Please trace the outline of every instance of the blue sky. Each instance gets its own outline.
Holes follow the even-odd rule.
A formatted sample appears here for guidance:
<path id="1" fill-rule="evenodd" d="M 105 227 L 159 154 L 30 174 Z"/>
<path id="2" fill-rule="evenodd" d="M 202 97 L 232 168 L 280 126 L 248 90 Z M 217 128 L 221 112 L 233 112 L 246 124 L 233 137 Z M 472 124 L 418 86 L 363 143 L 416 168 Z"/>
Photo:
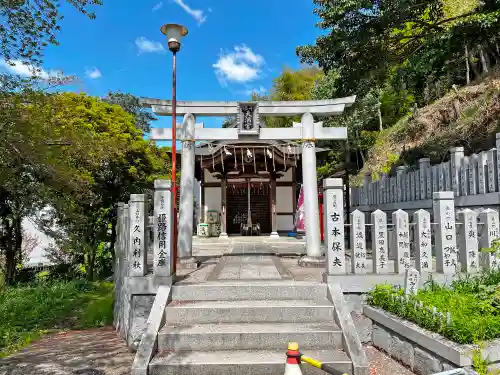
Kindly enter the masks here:
<path id="1" fill-rule="evenodd" d="M 64 4 L 65 19 L 61 22 L 62 30 L 59 36 L 60 46 L 52 46 L 46 51 L 42 74 L 50 75 L 55 71 L 61 71 L 69 75 L 76 75 L 79 79 L 78 83 L 65 89 L 73 91 L 82 91 L 92 95 L 105 95 L 109 90 L 127 92 L 140 96 L 167 99 L 171 99 L 171 55 L 167 48 L 166 38 L 158 30 L 163 23 L 181 23 L 189 29 L 189 33 L 183 41 L 182 49 L 178 55 L 177 100 L 247 100 L 253 90 L 264 94 L 285 65 L 296 69 L 300 64 L 295 54 L 295 46 L 313 43 L 320 32 L 315 26 L 317 19 L 313 12 L 312 0 L 255 0 L 248 2 L 229 0 L 148 0 L 135 1 L 104 0 L 104 6 L 95 8 L 97 19 L 90 20 Z M 219 127 L 223 119 L 197 119 L 209 127 Z M 26 66 L 8 67 L 3 64 L 1 68 L 25 74 Z M 153 126 L 170 127 L 170 118 L 163 118 Z"/>

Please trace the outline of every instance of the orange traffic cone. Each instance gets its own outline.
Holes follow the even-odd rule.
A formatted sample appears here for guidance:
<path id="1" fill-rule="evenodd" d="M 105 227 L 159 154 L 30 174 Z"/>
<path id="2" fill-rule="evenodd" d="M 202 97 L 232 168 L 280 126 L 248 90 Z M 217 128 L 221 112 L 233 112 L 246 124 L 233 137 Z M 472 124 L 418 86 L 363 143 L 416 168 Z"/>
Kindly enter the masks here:
<path id="1" fill-rule="evenodd" d="M 303 375 L 300 367 L 300 356 L 299 347 L 298 343 L 289 343 L 287 353 L 287 359 L 285 367 L 285 371 L 284 375 Z"/>

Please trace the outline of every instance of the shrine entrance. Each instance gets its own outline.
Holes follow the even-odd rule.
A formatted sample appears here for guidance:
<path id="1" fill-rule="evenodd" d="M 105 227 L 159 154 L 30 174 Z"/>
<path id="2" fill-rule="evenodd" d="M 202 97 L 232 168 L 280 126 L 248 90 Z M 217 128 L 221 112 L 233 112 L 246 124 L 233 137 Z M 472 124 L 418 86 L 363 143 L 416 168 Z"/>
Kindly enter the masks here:
<path id="1" fill-rule="evenodd" d="M 227 187 L 227 230 L 228 234 L 241 234 L 241 224 L 247 224 L 248 220 L 248 212 L 251 212 L 251 222 L 254 224 L 259 224 L 260 230 L 260 234 L 270 234 L 272 229 L 271 224 L 271 206 L 270 187 L 268 181 L 262 181 L 258 182 L 254 181 L 241 183 L 232 183 L 228 180 Z"/>

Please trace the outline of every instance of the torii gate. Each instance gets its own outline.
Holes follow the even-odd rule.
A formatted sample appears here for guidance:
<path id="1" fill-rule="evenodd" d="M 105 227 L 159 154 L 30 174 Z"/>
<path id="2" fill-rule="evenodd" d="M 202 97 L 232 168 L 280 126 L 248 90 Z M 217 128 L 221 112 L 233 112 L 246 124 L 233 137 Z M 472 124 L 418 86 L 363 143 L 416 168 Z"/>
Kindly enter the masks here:
<path id="1" fill-rule="evenodd" d="M 221 102 L 178 101 L 176 111 L 179 116 L 184 116 L 183 124 L 177 124 L 176 136 L 182 143 L 182 154 L 181 187 L 178 232 L 178 252 L 181 264 L 195 262 L 192 252 L 193 216 L 195 157 L 195 141 L 206 141 L 237 140 L 248 137 L 260 140 L 302 140 L 302 161 L 305 211 L 307 256 L 300 261 L 302 265 L 315 265 L 325 260 L 321 257 L 320 238 L 319 207 L 317 193 L 316 153 L 315 144 L 316 140 L 347 140 L 347 128 L 324 128 L 321 122 L 314 122 L 313 115 L 326 116 L 342 114 L 345 108 L 351 106 L 355 101 L 355 96 L 336 99 L 304 101 Z M 292 128 L 259 128 L 259 116 L 296 116 L 302 115 L 300 124 L 294 122 Z M 195 115 L 216 117 L 227 116 L 237 116 L 238 127 L 234 128 L 204 128 L 202 123 L 196 124 Z M 145 98 L 140 100 L 143 107 L 151 108 L 156 115 L 165 116 L 173 115 L 171 101 Z M 152 128 L 150 140 L 171 140 L 171 132 L 169 128 Z"/>

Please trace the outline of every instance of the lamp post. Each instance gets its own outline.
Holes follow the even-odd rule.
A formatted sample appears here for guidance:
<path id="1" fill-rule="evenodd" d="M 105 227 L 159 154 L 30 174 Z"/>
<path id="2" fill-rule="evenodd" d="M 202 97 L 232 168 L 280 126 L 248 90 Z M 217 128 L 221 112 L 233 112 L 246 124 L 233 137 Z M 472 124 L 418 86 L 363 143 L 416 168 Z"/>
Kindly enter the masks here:
<path id="1" fill-rule="evenodd" d="M 175 276 L 176 271 L 177 257 L 177 239 L 178 235 L 177 230 L 177 194 L 176 171 L 176 107 L 177 103 L 176 96 L 176 53 L 180 50 L 182 38 L 188 34 L 187 28 L 178 24 L 165 24 L 160 29 L 163 34 L 167 36 L 169 50 L 173 53 L 172 80 L 172 178 L 173 210 L 173 249 L 172 253 L 173 259 L 173 271 Z"/>

